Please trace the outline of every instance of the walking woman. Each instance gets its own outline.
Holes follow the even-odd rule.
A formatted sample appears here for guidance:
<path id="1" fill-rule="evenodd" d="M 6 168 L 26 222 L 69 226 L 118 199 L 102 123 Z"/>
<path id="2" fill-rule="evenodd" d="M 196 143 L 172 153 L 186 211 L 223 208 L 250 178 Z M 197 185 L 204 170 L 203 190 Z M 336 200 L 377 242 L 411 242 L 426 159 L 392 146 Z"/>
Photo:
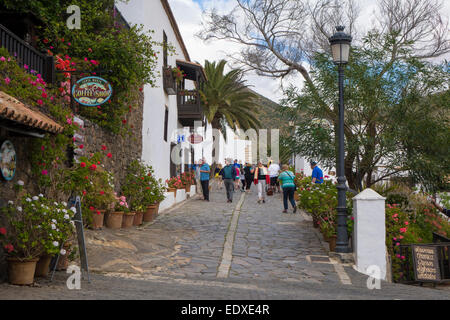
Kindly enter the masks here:
<path id="1" fill-rule="evenodd" d="M 249 163 L 247 163 L 244 169 L 244 173 L 246 185 L 246 192 L 250 192 L 251 185 L 254 179 L 254 169 L 253 169 L 251 164 Z"/>
<path id="2" fill-rule="evenodd" d="M 266 168 L 259 160 L 257 168 L 255 169 L 254 178 L 254 182 L 258 189 L 258 203 L 265 203 L 265 199 L 266 185 L 271 182 L 270 181 L 267 168 Z"/>
<path id="3" fill-rule="evenodd" d="M 290 171 L 288 165 L 283 165 L 281 174 L 279 175 L 278 179 L 281 183 L 283 191 L 283 201 L 284 209 L 283 213 L 287 213 L 288 207 L 288 198 L 293 207 L 293 213 L 296 213 L 297 209 L 296 203 L 294 199 L 294 195 L 295 191 L 296 188 L 294 178 L 295 180 L 295 175 Z"/>

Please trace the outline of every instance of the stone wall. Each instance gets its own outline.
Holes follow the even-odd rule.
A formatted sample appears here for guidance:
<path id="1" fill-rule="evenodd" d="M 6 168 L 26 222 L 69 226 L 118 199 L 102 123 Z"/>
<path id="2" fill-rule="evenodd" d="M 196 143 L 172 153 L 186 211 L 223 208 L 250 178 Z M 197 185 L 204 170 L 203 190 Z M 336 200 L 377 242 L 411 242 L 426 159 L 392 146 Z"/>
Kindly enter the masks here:
<path id="1" fill-rule="evenodd" d="M 15 194 L 14 185 L 21 179 L 24 183 L 24 190 L 25 190 L 31 193 L 35 193 L 36 189 L 32 181 L 31 170 L 31 163 L 29 151 L 35 138 L 24 136 L 20 136 L 14 133 L 1 128 L 0 129 L 0 146 L 6 139 L 13 143 L 16 153 L 17 166 L 15 175 L 12 181 L 7 181 L 0 176 L 0 207 L 5 206 L 9 200 L 15 199 Z M 4 281 L 6 276 L 6 264 L 3 253 L 3 248 L 0 248 L 0 282 Z M 3 221 L 4 217 L 0 214 L 0 226 L 4 225 Z"/>
<path id="2" fill-rule="evenodd" d="M 84 123 L 84 129 L 79 132 L 84 136 L 83 144 L 86 155 L 97 152 L 101 150 L 102 145 L 107 145 L 107 151 L 113 155 L 111 159 L 105 157 L 104 165 L 106 169 L 112 172 L 115 177 L 115 183 L 116 191 L 120 193 L 120 187 L 124 180 L 126 173 L 126 168 L 132 160 L 141 158 L 142 150 L 142 138 L 143 104 L 144 97 L 141 92 L 138 100 L 133 106 L 132 110 L 127 116 L 127 123 L 130 127 L 130 132 L 122 135 L 117 135 L 110 132 L 87 120 L 83 119 Z M 17 165 L 16 174 L 13 180 L 8 182 L 0 177 L 0 207 L 7 204 L 7 200 L 12 200 L 16 199 L 14 187 L 18 180 L 24 181 L 24 191 L 33 194 L 37 194 L 37 188 L 34 184 L 31 172 L 32 163 L 30 157 L 30 150 L 34 140 L 39 138 L 27 137 L 20 137 L 5 129 L 0 128 L 0 144 L 5 140 L 13 141 L 17 156 Z M 0 282 L 6 281 L 6 263 L 4 255 L 3 248 L 0 248 Z M 3 226 L 2 217 L 0 214 L 0 226 Z"/>
<path id="3" fill-rule="evenodd" d="M 131 161 L 137 159 L 141 159 L 142 151 L 142 134 L 143 112 L 143 94 L 140 94 L 139 101 L 133 105 L 134 107 L 127 116 L 127 123 L 130 127 L 130 132 L 125 134 L 117 135 L 101 128 L 96 124 L 81 118 L 84 122 L 84 130 L 80 130 L 80 134 L 84 135 L 84 151 L 85 155 L 101 151 L 104 144 L 107 148 L 106 153 L 111 153 L 113 157 L 109 158 L 105 157 L 104 165 L 107 170 L 113 173 L 115 180 L 115 186 L 116 192 L 120 193 L 120 188 L 124 181 L 126 174 L 126 170 Z"/>

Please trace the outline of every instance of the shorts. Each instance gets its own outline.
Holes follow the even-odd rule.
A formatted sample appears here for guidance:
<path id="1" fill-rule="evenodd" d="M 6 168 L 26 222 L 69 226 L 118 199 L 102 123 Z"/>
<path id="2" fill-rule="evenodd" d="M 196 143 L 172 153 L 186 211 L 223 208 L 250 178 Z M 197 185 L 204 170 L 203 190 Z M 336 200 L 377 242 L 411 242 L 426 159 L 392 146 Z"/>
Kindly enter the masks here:
<path id="1" fill-rule="evenodd" d="M 270 177 L 270 185 L 273 186 L 279 186 L 278 177 Z"/>

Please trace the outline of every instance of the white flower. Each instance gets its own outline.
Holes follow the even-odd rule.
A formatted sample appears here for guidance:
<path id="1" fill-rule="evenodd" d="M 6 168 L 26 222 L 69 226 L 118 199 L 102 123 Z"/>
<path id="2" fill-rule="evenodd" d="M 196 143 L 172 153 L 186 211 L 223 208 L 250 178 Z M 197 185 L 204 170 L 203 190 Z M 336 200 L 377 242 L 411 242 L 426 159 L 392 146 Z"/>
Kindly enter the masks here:
<path id="1" fill-rule="evenodd" d="M 59 246 L 59 242 L 55 241 L 52 242 L 52 243 L 55 247 Z"/>
<path id="2" fill-rule="evenodd" d="M 75 207 L 71 207 L 70 210 L 74 213 L 78 212 L 77 211 Z"/>
<path id="3" fill-rule="evenodd" d="M 29 198 L 26 199 L 27 202 L 31 202 L 32 200 Z"/>
<path id="4" fill-rule="evenodd" d="M 67 207 L 67 203 L 66 202 L 63 202 L 61 203 L 65 206 L 63 207 Z"/>
<path id="5" fill-rule="evenodd" d="M 58 208 L 57 211 L 58 213 L 62 211 Z"/>
<path id="6" fill-rule="evenodd" d="M 53 224 L 54 223 L 57 223 L 57 220 L 56 219 L 52 219 Z"/>
<path id="7" fill-rule="evenodd" d="M 60 231 L 57 227 L 56 231 L 59 232 Z"/>
<path id="8" fill-rule="evenodd" d="M 56 228 L 55 224 L 52 224 L 51 227 L 54 231 Z"/>
<path id="9" fill-rule="evenodd" d="M 18 206 L 20 207 L 17 207 L 17 211 L 22 212 L 22 207 Z"/>
<path id="10" fill-rule="evenodd" d="M 67 210 L 66 209 L 62 209 L 63 214 L 64 213 L 67 213 Z"/>
<path id="11" fill-rule="evenodd" d="M 74 221 L 70 221 L 70 223 L 71 223 L 74 228 L 75 226 L 75 222 Z"/>
<path id="12" fill-rule="evenodd" d="M 39 198 L 37 196 L 33 196 L 32 199 L 32 200 L 37 201 Z"/>
<path id="13" fill-rule="evenodd" d="M 53 205 L 58 206 L 58 203 L 56 202 L 53 203 L 55 204 Z"/>
<path id="14" fill-rule="evenodd" d="M 44 197 L 43 194 L 39 194 L 39 197 L 42 197 L 40 198 Z"/>
<path id="15" fill-rule="evenodd" d="M 66 254 L 66 250 L 65 249 L 61 249 L 60 253 L 61 255 L 65 255 Z"/>
<path id="16" fill-rule="evenodd" d="M 44 212 L 43 211 L 43 215 L 46 215 L 48 213 Z"/>
<path id="17" fill-rule="evenodd" d="M 64 219 L 69 220 L 70 218 L 71 217 L 67 214 L 65 214 L 64 217 Z"/>
<path id="18" fill-rule="evenodd" d="M 14 204 L 13 201 L 9 200 L 11 201 L 8 201 L 9 206 L 10 205 L 13 205 Z"/>
<path id="19" fill-rule="evenodd" d="M 20 186 L 24 186 L 24 182 L 22 180 L 18 180 L 17 184 Z"/>

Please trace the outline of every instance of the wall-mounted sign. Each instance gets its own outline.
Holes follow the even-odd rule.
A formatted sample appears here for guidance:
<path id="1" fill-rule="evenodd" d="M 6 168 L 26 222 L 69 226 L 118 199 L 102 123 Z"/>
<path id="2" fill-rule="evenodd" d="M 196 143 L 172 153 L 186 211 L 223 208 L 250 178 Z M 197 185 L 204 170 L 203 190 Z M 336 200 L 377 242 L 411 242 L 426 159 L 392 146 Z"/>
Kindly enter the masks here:
<path id="1" fill-rule="evenodd" d="M 102 78 L 93 76 L 89 76 L 91 77 L 86 77 L 79 80 L 73 85 L 72 90 L 72 95 L 75 100 L 80 104 L 86 106 L 96 106 L 101 105 L 108 101 L 112 94 L 112 88 L 109 82 Z"/>
<path id="2" fill-rule="evenodd" d="M 416 281 L 425 282 L 440 282 L 441 280 L 440 267 L 438 259 L 438 252 L 436 246 L 417 245 L 413 245 L 412 248 L 414 267 Z"/>
<path id="3" fill-rule="evenodd" d="M 188 141 L 192 144 L 198 144 L 203 142 L 203 137 L 201 135 L 197 134 L 191 134 L 188 139 Z"/>
<path id="4" fill-rule="evenodd" d="M 0 148 L 0 167 L 1 173 L 4 179 L 8 181 L 12 180 L 15 174 L 16 168 L 16 153 L 13 144 L 9 140 L 5 140 L 7 141 L 4 141 Z"/>

